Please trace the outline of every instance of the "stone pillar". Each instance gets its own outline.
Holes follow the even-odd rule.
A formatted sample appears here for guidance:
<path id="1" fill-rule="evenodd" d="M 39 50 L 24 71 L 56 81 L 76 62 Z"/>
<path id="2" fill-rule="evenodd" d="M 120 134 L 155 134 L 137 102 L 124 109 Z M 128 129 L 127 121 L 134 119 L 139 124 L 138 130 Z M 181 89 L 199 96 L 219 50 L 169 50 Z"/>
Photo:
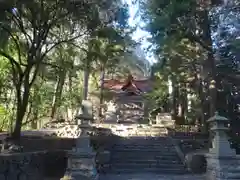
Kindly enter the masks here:
<path id="1" fill-rule="evenodd" d="M 147 100 L 143 100 L 142 104 L 143 103 L 144 120 L 144 122 L 148 122 L 149 124 L 149 102 Z"/>
<path id="2" fill-rule="evenodd" d="M 158 125 L 162 125 L 162 123 L 161 114 L 159 112 L 156 116 L 156 124 Z"/>
<path id="3" fill-rule="evenodd" d="M 236 153 L 233 149 L 231 149 L 226 132 L 228 129 L 225 125 L 228 121 L 228 119 L 224 117 L 219 116 L 216 112 L 215 116 L 209 119 L 208 122 L 211 123 L 211 129 L 209 130 L 213 131 L 214 135 L 215 135 L 213 139 L 212 146 L 213 147 L 209 149 L 209 154 L 206 154 L 207 162 L 207 177 L 206 175 L 207 180 L 232 180 L 239 175 L 238 172 L 238 164 L 237 160 Z"/>
<path id="4" fill-rule="evenodd" d="M 93 116 L 93 105 L 91 101 L 87 100 L 83 100 L 81 106 L 80 112 L 79 115 L 78 114 L 75 118 L 76 120 L 76 124 L 78 124 L 79 125 L 88 123 L 88 125 L 91 121 L 92 123 L 94 119 Z"/>
<path id="5" fill-rule="evenodd" d="M 105 114 L 105 120 L 108 121 L 117 121 L 117 105 L 115 103 L 111 102 L 110 101 L 107 105 L 107 110 Z"/>
<path id="6" fill-rule="evenodd" d="M 87 124 L 81 124 L 83 125 L 79 125 L 79 127 L 82 131 L 80 136 L 77 138 L 76 142 L 76 146 L 70 153 L 69 151 L 68 166 L 67 171 L 65 175 L 65 177 L 76 180 L 97 180 L 98 178 L 98 174 L 96 169 L 95 160 L 96 154 L 92 149 L 90 145 L 90 138 L 88 134 L 88 130 L 89 130 L 91 126 Z"/>

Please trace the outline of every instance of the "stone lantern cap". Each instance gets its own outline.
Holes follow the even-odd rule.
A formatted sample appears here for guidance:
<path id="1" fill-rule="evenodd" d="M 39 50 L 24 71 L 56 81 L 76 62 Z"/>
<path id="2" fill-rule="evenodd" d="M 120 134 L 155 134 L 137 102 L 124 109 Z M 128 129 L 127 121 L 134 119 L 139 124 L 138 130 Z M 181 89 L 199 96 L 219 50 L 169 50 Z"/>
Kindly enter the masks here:
<path id="1" fill-rule="evenodd" d="M 215 115 L 213 117 L 209 118 L 210 119 L 206 121 L 209 122 L 211 122 L 209 123 L 216 121 L 221 122 L 222 120 L 222 122 L 226 121 L 224 122 L 229 121 L 226 117 L 220 116 L 218 112 L 215 112 Z"/>

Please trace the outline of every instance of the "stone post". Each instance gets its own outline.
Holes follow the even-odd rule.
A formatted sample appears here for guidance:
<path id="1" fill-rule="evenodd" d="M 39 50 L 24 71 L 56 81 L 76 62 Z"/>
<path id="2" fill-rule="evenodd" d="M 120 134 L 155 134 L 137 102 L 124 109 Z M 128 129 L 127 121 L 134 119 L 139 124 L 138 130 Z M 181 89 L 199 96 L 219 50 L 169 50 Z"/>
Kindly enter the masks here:
<path id="1" fill-rule="evenodd" d="M 161 114 L 159 112 L 156 116 L 156 124 L 158 125 L 162 125 L 162 123 Z"/>
<path id="2" fill-rule="evenodd" d="M 76 146 L 70 153 L 69 151 L 68 166 L 67 171 L 65 175 L 65 177 L 70 177 L 77 180 L 79 179 L 84 180 L 97 180 L 98 178 L 98 174 L 96 168 L 95 160 L 96 154 L 92 149 L 90 145 L 90 137 L 88 134 L 88 130 L 92 127 L 88 124 L 82 124 L 78 126 L 82 129 L 81 134 L 76 140 Z"/>
<path id="3" fill-rule="evenodd" d="M 117 108 L 118 108 L 116 104 L 111 101 L 108 103 L 107 104 L 107 110 L 105 114 L 105 118 L 106 122 L 109 121 L 115 121 L 116 123 L 117 119 Z"/>
<path id="4" fill-rule="evenodd" d="M 149 102 L 147 100 L 143 100 L 142 104 L 143 102 L 143 110 L 144 118 L 144 122 L 148 122 L 149 124 Z"/>
<path id="5" fill-rule="evenodd" d="M 235 179 L 238 175 L 237 160 L 236 153 L 232 148 L 231 150 L 230 144 L 228 141 L 228 137 L 226 133 L 228 129 L 225 125 L 228 121 L 228 119 L 224 117 L 219 116 L 217 112 L 216 111 L 215 116 L 214 116 L 207 121 L 212 124 L 210 125 L 211 129 L 210 130 L 214 132 L 214 137 L 212 143 L 212 148 L 209 149 L 209 153 L 206 154 L 207 162 L 207 177 L 206 175 L 207 180 L 231 180 Z"/>
<path id="6" fill-rule="evenodd" d="M 91 101 L 87 100 L 83 100 L 81 106 L 80 112 L 79 115 L 78 114 L 75 118 L 76 120 L 76 124 L 78 124 L 79 125 L 93 122 L 94 118 L 93 117 L 93 105 Z"/>

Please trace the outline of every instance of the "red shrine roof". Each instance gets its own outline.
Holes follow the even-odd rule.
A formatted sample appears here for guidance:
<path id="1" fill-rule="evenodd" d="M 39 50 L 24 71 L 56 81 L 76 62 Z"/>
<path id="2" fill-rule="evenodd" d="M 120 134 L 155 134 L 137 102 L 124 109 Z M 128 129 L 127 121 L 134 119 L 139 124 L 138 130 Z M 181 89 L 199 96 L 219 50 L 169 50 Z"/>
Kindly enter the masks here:
<path id="1" fill-rule="evenodd" d="M 104 80 L 104 85 L 102 86 L 106 89 L 112 90 L 115 91 L 127 90 L 134 91 L 134 92 L 138 90 L 139 91 L 143 92 L 147 92 L 151 91 L 152 87 L 152 83 L 151 80 L 147 79 L 142 80 L 130 79 L 123 81 L 111 79 L 107 80 Z"/>

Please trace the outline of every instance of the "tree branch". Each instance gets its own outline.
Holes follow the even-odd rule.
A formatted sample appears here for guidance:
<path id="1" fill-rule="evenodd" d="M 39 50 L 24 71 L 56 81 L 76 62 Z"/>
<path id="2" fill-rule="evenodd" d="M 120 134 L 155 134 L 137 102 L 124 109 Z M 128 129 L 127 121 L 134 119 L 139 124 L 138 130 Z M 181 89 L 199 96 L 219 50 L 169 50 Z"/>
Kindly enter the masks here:
<path id="1" fill-rule="evenodd" d="M 13 40 L 16 46 L 18 53 L 18 57 L 21 64 L 21 59 L 20 46 L 16 39 L 14 37 L 10 30 L 5 27 L 2 25 L 1 24 L 3 23 L 0 23 L 2 29 L 9 34 L 9 35 Z"/>
<path id="2" fill-rule="evenodd" d="M 203 41 L 198 37 L 187 29 L 184 22 L 182 22 L 180 18 L 177 18 L 177 23 L 178 21 L 179 26 L 182 30 L 184 36 L 190 40 L 191 42 L 195 42 L 202 46 L 203 48 L 209 52 L 212 52 L 212 48 L 205 44 L 204 41 Z"/>
<path id="3" fill-rule="evenodd" d="M 79 34 L 79 35 L 69 39 L 64 40 L 57 42 L 48 49 L 46 49 L 46 50 L 42 55 L 41 60 L 43 60 L 46 55 L 51 51 L 58 46 L 63 43 L 67 43 L 72 41 L 86 34 L 87 33 L 82 33 L 84 34 Z"/>
<path id="4" fill-rule="evenodd" d="M 57 65 L 45 62 L 41 62 L 42 65 L 51 66 L 49 67 L 59 68 L 60 70 L 61 67 Z"/>
<path id="5" fill-rule="evenodd" d="M 12 19 L 18 27 L 20 30 L 24 35 L 26 39 L 27 45 L 30 46 L 29 42 L 31 43 L 33 42 L 29 34 L 27 33 L 23 24 L 23 22 L 21 14 L 22 13 L 21 9 L 18 9 L 18 12 L 20 13 L 18 13 L 20 17 L 19 17 L 13 13 L 10 15 L 13 15 L 13 19 Z"/>
<path id="6" fill-rule="evenodd" d="M 37 76 L 40 65 L 41 64 L 37 64 L 35 67 L 35 72 L 34 70 L 33 76 L 29 83 L 30 88 L 31 87 L 35 81 L 35 80 Z"/>
<path id="7" fill-rule="evenodd" d="M 0 51 L 0 55 L 4 57 L 10 61 L 13 65 L 15 65 L 18 71 L 18 72 L 20 75 L 24 73 L 23 72 L 20 65 L 13 57 L 1 50 Z"/>
<path id="8" fill-rule="evenodd" d="M 207 45 L 202 41 L 201 40 L 201 39 L 191 33 L 187 32 L 185 33 L 185 37 L 189 39 L 191 42 L 195 42 L 199 44 L 201 46 L 206 50 L 209 52 L 213 51 L 212 50 L 212 48 Z"/>

